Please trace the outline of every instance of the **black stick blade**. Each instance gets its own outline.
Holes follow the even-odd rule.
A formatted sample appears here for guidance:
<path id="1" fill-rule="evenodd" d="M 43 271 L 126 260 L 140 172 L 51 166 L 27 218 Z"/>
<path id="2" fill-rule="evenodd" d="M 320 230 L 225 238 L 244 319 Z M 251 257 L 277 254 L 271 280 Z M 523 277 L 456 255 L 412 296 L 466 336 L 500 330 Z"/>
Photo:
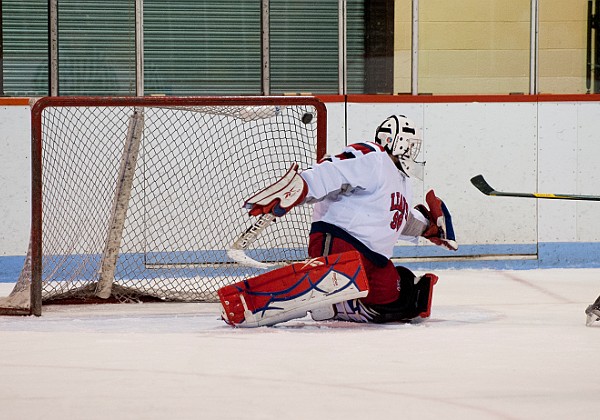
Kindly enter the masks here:
<path id="1" fill-rule="evenodd" d="M 484 194 L 486 195 L 490 195 L 494 190 L 487 182 L 482 175 L 477 175 L 470 180 L 473 185 Z"/>

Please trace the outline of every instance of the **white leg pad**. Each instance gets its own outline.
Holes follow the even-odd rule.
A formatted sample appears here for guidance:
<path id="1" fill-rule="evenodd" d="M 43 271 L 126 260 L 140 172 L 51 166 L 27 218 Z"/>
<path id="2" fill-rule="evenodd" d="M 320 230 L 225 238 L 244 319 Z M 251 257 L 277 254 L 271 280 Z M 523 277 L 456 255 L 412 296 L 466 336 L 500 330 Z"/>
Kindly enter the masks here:
<path id="1" fill-rule="evenodd" d="M 331 272 L 319 282 L 314 289 L 310 290 L 296 298 L 278 302 L 269 307 L 264 308 L 259 312 L 253 313 L 249 310 L 245 311 L 245 321 L 237 326 L 242 327 L 250 327 L 269 326 L 295 319 L 305 317 L 309 311 L 328 306 L 332 312 L 334 304 L 348 300 L 364 297 L 368 294 L 368 290 L 362 291 L 352 284 L 352 279 L 335 272 Z"/>

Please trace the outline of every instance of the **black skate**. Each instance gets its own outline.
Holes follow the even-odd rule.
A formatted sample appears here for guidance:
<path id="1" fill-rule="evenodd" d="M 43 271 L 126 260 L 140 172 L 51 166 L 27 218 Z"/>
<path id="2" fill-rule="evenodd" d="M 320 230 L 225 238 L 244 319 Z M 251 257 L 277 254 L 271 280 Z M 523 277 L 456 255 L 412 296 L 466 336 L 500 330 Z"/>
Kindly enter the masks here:
<path id="1" fill-rule="evenodd" d="M 585 311 L 586 315 L 587 315 L 586 324 L 587 326 L 591 326 L 596 321 L 600 320 L 600 296 L 593 304 L 589 305 Z"/>

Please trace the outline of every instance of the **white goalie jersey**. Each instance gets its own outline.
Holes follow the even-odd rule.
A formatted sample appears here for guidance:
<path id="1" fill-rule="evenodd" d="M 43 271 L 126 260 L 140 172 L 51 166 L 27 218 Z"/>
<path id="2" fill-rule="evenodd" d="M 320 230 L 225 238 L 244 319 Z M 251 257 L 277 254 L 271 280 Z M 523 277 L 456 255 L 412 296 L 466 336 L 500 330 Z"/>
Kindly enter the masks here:
<path id="1" fill-rule="evenodd" d="M 300 174 L 309 187 L 305 203 L 314 203 L 313 222 L 324 222 L 341 228 L 375 252 L 388 258 L 392 257 L 393 247 L 399 239 L 414 242 L 420 232 L 415 235 L 403 235 L 406 222 L 410 215 L 419 220 L 426 226 L 428 222 L 421 213 L 413 209 L 412 200 L 412 190 L 409 180 L 394 164 L 385 150 L 375 143 L 367 142 L 347 146 L 342 153 L 322 161 Z M 353 199 L 348 199 L 351 194 Z"/>

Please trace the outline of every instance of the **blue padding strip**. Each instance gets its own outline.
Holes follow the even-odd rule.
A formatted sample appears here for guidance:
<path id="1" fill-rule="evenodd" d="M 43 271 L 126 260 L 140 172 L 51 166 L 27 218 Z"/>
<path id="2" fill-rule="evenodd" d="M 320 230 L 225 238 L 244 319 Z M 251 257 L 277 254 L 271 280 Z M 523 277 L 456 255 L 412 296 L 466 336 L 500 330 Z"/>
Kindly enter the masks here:
<path id="1" fill-rule="evenodd" d="M 527 269 L 550 268 L 600 268 L 600 242 L 559 242 L 555 243 L 496 245 L 461 245 L 457 252 L 448 251 L 440 247 L 432 246 L 407 246 L 395 247 L 394 258 L 420 258 L 429 257 L 436 258 L 436 261 L 427 260 L 415 262 L 400 262 L 403 266 L 416 271 L 431 271 L 443 269 Z M 144 267 L 144 261 L 163 264 L 199 261 L 208 262 L 212 259 L 219 261 L 227 261 L 223 251 L 206 253 L 154 253 L 146 254 L 146 258 L 141 254 L 134 255 L 140 267 Z M 25 260 L 25 256 L 0 256 L 0 282 L 5 283 L 15 282 L 18 278 Z M 154 276 L 167 276 L 173 273 L 173 268 L 151 269 Z M 198 273 L 193 269 L 179 268 L 175 270 L 179 276 L 193 275 Z M 251 274 L 251 270 L 240 266 L 236 274 L 241 275 Z M 217 276 L 222 272 L 216 267 L 209 274 Z M 249 253 L 256 253 L 259 258 L 261 250 L 255 250 Z M 75 262 L 84 256 L 74 256 Z M 483 260 L 475 259 L 475 257 L 490 258 Z M 189 259 L 192 254 L 197 259 Z M 454 257 L 463 257 L 457 261 Z M 295 252 L 302 253 L 302 249 Z"/>
<path id="2" fill-rule="evenodd" d="M 23 267 L 25 260 L 25 256 L 0 256 L 0 283 L 9 283 L 16 282 Z"/>

